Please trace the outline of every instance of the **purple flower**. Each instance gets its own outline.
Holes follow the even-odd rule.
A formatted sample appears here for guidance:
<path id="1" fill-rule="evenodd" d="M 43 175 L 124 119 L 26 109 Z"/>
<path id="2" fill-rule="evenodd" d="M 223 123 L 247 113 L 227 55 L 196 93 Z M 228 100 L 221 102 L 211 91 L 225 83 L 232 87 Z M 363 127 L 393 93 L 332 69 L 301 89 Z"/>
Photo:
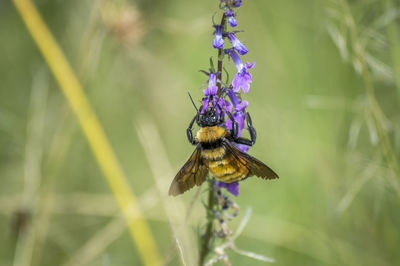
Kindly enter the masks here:
<path id="1" fill-rule="evenodd" d="M 225 14 L 227 17 L 234 16 L 234 13 L 232 9 L 228 9 L 225 13 Z"/>
<path id="2" fill-rule="evenodd" d="M 216 74 L 214 73 L 210 73 L 209 76 L 209 84 L 207 88 L 203 90 L 203 92 L 206 97 L 203 98 L 203 103 L 201 113 L 203 113 L 207 107 L 208 107 L 209 103 L 210 96 L 214 96 L 217 94 L 218 88 L 216 85 Z"/>
<path id="3" fill-rule="evenodd" d="M 230 33 L 228 36 L 233 46 L 238 52 L 240 55 L 244 55 L 249 52 L 248 51 L 248 50 L 240 41 L 233 33 Z"/>
<path id="4" fill-rule="evenodd" d="M 252 76 L 249 72 L 248 69 L 253 68 L 255 64 L 254 60 L 252 64 L 246 62 L 244 66 L 242 61 L 235 51 L 232 48 L 228 53 L 229 55 L 232 59 L 238 72 L 235 75 L 232 81 L 233 91 L 238 93 L 241 87 L 243 91 L 245 93 L 249 92 L 250 87 L 250 83 L 252 82 Z"/>
<path id="5" fill-rule="evenodd" d="M 244 121 L 245 119 L 245 110 L 248 106 L 248 102 L 239 100 L 233 90 L 232 91 L 231 89 L 227 91 L 227 94 L 231 101 L 233 105 L 235 111 L 233 114 L 233 116 L 235 120 L 238 124 L 238 133 L 237 137 L 241 137 L 241 131 L 244 129 L 245 125 Z M 232 129 L 232 122 L 229 118 L 226 123 L 226 126 L 230 129 Z"/>
<path id="6" fill-rule="evenodd" d="M 207 96 L 212 95 L 216 95 L 218 89 L 216 85 L 216 74 L 214 73 L 210 73 L 209 76 L 209 85 L 205 90 L 204 88 L 203 93 Z"/>
<path id="7" fill-rule="evenodd" d="M 235 5 L 236 7 L 240 7 L 242 4 L 242 0 L 236 0 Z"/>
<path id="8" fill-rule="evenodd" d="M 240 7 L 242 4 L 242 0 L 221 0 L 222 3 L 226 2 L 225 3 L 225 5 L 228 7 Z"/>
<path id="9" fill-rule="evenodd" d="M 219 187 L 223 187 L 225 188 L 231 193 L 236 196 L 238 196 L 239 192 L 239 186 L 238 182 L 229 183 L 225 183 L 220 181 L 218 181 L 216 182 Z"/>
<path id="10" fill-rule="evenodd" d="M 220 25 L 216 25 L 215 27 L 216 29 L 215 33 L 215 37 L 212 44 L 213 44 L 213 47 L 218 49 L 222 49 L 224 44 L 224 41 L 222 37 L 222 26 Z"/>
<path id="11" fill-rule="evenodd" d="M 231 27 L 236 27 L 237 25 L 237 21 L 235 17 L 235 14 L 232 9 L 228 9 L 225 13 L 225 14 L 228 18 L 228 23 L 229 23 Z"/>
<path id="12" fill-rule="evenodd" d="M 237 25 L 237 21 L 235 17 L 234 16 L 230 16 L 228 19 L 228 23 L 229 23 L 231 27 L 236 27 Z"/>

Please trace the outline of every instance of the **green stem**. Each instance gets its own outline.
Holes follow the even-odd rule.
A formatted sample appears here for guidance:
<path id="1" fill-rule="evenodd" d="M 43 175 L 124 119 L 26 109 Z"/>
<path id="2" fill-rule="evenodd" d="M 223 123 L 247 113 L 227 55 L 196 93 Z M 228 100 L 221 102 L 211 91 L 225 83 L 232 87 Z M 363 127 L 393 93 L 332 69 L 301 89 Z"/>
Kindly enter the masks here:
<path id="1" fill-rule="evenodd" d="M 215 191 L 213 187 L 213 182 L 211 179 L 209 182 L 209 190 L 207 210 L 207 214 L 208 220 L 206 230 L 203 241 L 201 247 L 199 262 L 200 266 L 204 264 L 206 258 L 209 252 L 210 242 L 212 240 L 213 222 L 215 218 L 213 213 L 215 200 Z M 218 89 L 216 94 L 220 96 L 222 84 L 221 79 L 222 81 L 222 75 L 223 65 L 224 53 L 223 48 L 218 49 L 218 58 L 217 81 L 217 85 Z M 221 25 L 223 29 L 223 33 L 225 32 L 226 28 L 226 16 L 224 12 L 221 19 Z M 225 38 L 223 34 L 223 39 Z"/>
<path id="2" fill-rule="evenodd" d="M 215 200 L 214 199 L 214 194 L 213 181 L 211 180 L 207 183 L 209 183 L 209 193 L 208 197 L 207 214 L 208 221 L 206 230 L 202 244 L 200 255 L 199 266 L 203 265 L 206 258 L 209 252 L 210 242 L 212 236 L 212 232 L 214 217 L 213 211 L 214 207 Z"/>
<path id="3" fill-rule="evenodd" d="M 220 95 L 221 86 L 222 86 L 221 80 L 222 80 L 223 61 L 224 55 L 223 48 L 219 49 L 218 50 L 218 61 L 217 80 L 217 85 L 218 89 L 217 91 L 217 95 Z M 221 20 L 221 24 L 224 32 L 226 27 L 226 17 L 225 13 L 224 13 Z M 223 34 L 223 39 L 225 38 Z"/>

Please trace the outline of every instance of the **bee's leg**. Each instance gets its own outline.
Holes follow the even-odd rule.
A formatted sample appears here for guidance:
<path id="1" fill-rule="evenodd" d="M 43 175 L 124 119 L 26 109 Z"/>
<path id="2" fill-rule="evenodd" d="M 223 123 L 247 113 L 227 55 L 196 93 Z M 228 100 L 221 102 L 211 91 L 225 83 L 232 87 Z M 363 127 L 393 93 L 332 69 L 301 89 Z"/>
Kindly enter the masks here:
<path id="1" fill-rule="evenodd" d="M 252 120 L 250 116 L 249 112 L 247 112 L 246 115 L 247 126 L 249 131 L 252 144 L 254 145 L 256 141 L 256 137 L 257 137 L 256 131 L 252 124 Z"/>
<path id="2" fill-rule="evenodd" d="M 220 112 L 220 116 L 219 120 L 221 123 L 224 122 L 225 117 L 225 113 L 221 110 Z"/>
<path id="3" fill-rule="evenodd" d="M 244 138 L 240 137 L 234 140 L 234 142 L 238 144 L 243 144 L 248 146 L 252 146 L 254 144 L 251 140 Z"/>
<path id="4" fill-rule="evenodd" d="M 197 118 L 198 120 L 198 114 L 196 114 L 194 118 L 191 121 L 188 128 L 187 129 L 187 137 L 189 141 L 192 145 L 196 145 L 197 143 L 195 139 L 193 137 L 192 129 L 193 125 L 196 120 Z"/>
<path id="5" fill-rule="evenodd" d="M 239 144 L 242 144 L 250 146 L 254 145 L 256 141 L 256 131 L 252 124 L 252 121 L 249 113 L 247 111 L 246 116 L 247 126 L 249 131 L 251 140 L 244 138 L 239 137 L 239 138 L 234 139 L 235 142 Z"/>
<path id="6" fill-rule="evenodd" d="M 232 126 L 231 135 L 234 140 L 238 139 L 237 138 L 238 132 L 238 124 L 236 120 L 234 118 L 231 112 L 227 111 L 226 112 L 229 118 L 232 122 Z"/>

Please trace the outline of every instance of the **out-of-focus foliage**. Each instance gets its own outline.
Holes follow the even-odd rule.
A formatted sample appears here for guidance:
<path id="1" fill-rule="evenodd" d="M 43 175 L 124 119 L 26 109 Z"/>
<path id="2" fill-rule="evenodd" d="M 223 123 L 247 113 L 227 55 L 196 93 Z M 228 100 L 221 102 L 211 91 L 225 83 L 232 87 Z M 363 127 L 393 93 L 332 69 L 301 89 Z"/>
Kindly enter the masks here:
<path id="1" fill-rule="evenodd" d="M 395 0 L 343 1 L 290 0 L 282 1 L 244 0 L 237 18 L 246 29 L 241 35 L 252 52 L 245 59 L 256 59 L 251 90 L 246 96 L 251 104 L 249 108 L 258 134 L 257 145 L 249 151 L 278 171 L 281 179 L 272 182 L 251 178 L 241 183 L 238 202 L 242 207 L 251 206 L 253 211 L 248 224 L 236 242 L 237 247 L 273 257 L 278 265 L 398 265 L 400 261 L 399 249 L 400 197 L 399 153 L 400 149 L 400 75 L 399 2 Z M 210 57 L 215 51 L 211 45 L 212 38 L 211 17 L 217 6 L 216 0 L 196 1 L 57 1 L 41 0 L 35 2 L 75 70 L 111 142 L 148 219 L 167 265 L 179 265 L 180 255 L 153 180 L 159 169 L 178 170 L 194 148 L 186 141 L 185 128 L 195 112 L 185 92 L 189 87 L 194 99 L 199 99 L 204 78 L 197 70 L 206 68 Z M 11 265 L 24 256 L 27 265 L 136 265 L 141 262 L 105 180 L 73 115 L 14 7 L 8 1 L 0 1 L 0 177 L 0 265 Z M 204 212 L 200 200 L 194 204 L 189 221 L 194 230 L 204 222 Z M 147 146 L 142 141 L 152 142 L 156 136 L 162 139 L 151 161 L 145 155 Z M 259 262 L 233 253 L 229 255 L 235 265 L 264 265 Z M 34 229 L 26 248 L 19 245 L 27 227 Z M 151 129 L 153 138 L 139 137 L 145 126 Z M 195 190 L 182 196 L 188 209 Z"/>

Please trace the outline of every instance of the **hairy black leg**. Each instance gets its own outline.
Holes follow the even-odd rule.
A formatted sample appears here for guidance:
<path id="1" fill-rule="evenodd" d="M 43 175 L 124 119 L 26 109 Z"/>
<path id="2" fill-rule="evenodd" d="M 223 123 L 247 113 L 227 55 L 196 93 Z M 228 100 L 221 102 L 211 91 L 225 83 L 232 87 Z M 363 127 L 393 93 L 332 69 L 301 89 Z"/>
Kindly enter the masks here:
<path id="1" fill-rule="evenodd" d="M 247 125 L 250 135 L 251 141 L 254 145 L 255 144 L 257 135 L 256 132 L 256 131 L 252 124 L 252 120 L 249 113 L 247 111 L 246 116 Z"/>
<path id="2" fill-rule="evenodd" d="M 250 140 L 245 138 L 239 137 L 240 138 L 236 138 L 235 141 L 234 139 L 235 143 L 242 144 L 249 146 L 252 146 L 254 143 Z"/>
<path id="3" fill-rule="evenodd" d="M 223 123 L 225 118 L 225 115 L 223 111 L 221 109 L 220 114 L 220 118 L 219 119 L 220 123 Z"/>
<path id="4" fill-rule="evenodd" d="M 225 115 L 223 111 L 218 103 L 218 100 L 217 102 L 217 107 L 220 112 L 219 117 L 219 119 L 220 123 L 224 122 L 224 117 Z"/>
<path id="5" fill-rule="evenodd" d="M 197 143 L 195 139 L 193 137 L 192 128 L 195 121 L 198 120 L 198 114 L 196 114 L 194 118 L 191 121 L 187 129 L 187 137 L 189 141 L 192 145 L 196 145 Z"/>
<path id="6" fill-rule="evenodd" d="M 237 138 L 238 132 L 238 124 L 236 120 L 234 118 L 232 114 L 228 111 L 226 111 L 227 114 L 229 118 L 232 122 L 232 128 L 231 135 L 234 140 L 238 139 Z"/>
<path id="7" fill-rule="evenodd" d="M 246 116 L 247 125 L 250 135 L 251 140 L 244 138 L 240 137 L 238 138 L 234 138 L 234 141 L 239 144 L 243 144 L 248 146 L 252 146 L 255 144 L 256 140 L 256 131 L 252 124 L 252 121 L 249 113 L 247 111 Z"/>

